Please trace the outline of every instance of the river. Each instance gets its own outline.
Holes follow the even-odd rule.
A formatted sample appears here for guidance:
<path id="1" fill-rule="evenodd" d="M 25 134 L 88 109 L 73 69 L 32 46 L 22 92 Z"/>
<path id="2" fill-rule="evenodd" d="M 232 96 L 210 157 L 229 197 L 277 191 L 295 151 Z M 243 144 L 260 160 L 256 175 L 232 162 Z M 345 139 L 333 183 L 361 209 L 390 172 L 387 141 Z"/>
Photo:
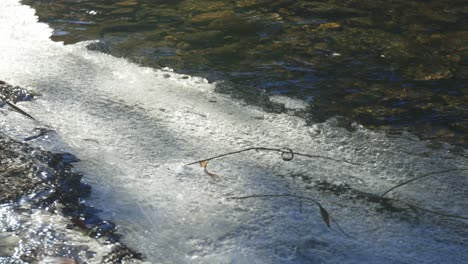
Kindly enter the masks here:
<path id="1" fill-rule="evenodd" d="M 313 123 L 299 114 L 310 107 L 304 100 L 268 95 L 271 100 L 283 103 L 283 112 L 267 111 L 262 107 L 217 91 L 217 84 L 197 76 L 143 66 L 87 47 L 97 45 L 91 41 L 65 45 L 50 39 L 54 31 L 48 24 L 39 23 L 33 9 L 14 0 L 2 0 L 0 6 L 0 80 L 35 90 L 41 95 L 31 102 L 17 104 L 40 121 L 35 123 L 16 113 L 2 110 L 2 132 L 18 139 L 29 137 L 37 126 L 45 126 L 56 131 L 45 137 L 36 139 L 33 145 L 49 150 L 71 152 L 82 160 L 75 167 L 85 174 L 85 181 L 93 187 L 93 194 L 86 202 L 103 210 L 101 217 L 116 223 L 123 242 L 143 254 L 145 259 L 153 263 L 440 263 L 461 263 L 466 260 L 467 235 L 466 220 L 441 216 L 410 208 L 405 202 L 435 211 L 458 215 L 466 214 L 467 202 L 466 192 L 468 161 L 465 149 L 446 143 L 422 141 L 412 134 L 394 135 L 368 129 L 345 118 L 336 117 Z M 283 160 L 276 152 L 253 151 L 211 160 L 206 168 L 187 164 L 213 156 L 250 147 L 278 148 L 317 156 L 310 158 L 296 155 L 292 161 Z M 439 171 L 448 171 L 404 186 L 388 194 L 393 200 L 388 204 L 375 201 L 370 194 L 380 194 L 392 186 L 418 176 Z M 327 218 L 324 210 L 349 234 L 343 234 L 332 220 L 330 229 L 325 223 Z M 325 209 L 321 209 L 311 200 L 318 202 Z"/>
<path id="2" fill-rule="evenodd" d="M 54 29 L 51 39 L 69 44 L 85 40 L 101 40 L 98 49 L 118 57 L 125 57 L 141 65 L 159 68 L 170 67 L 181 73 L 204 77 L 211 81 L 222 80 L 223 84 L 217 84 L 217 90 L 242 98 L 251 104 L 257 104 L 269 111 L 282 111 L 276 106 L 270 105 L 263 95 L 286 95 L 304 100 L 311 105 L 306 117 L 313 122 L 323 121 L 332 116 L 343 115 L 368 127 L 394 133 L 409 131 L 424 139 L 440 140 L 467 147 L 468 105 L 466 81 L 468 77 L 468 19 L 466 1 L 380 1 L 347 0 L 343 1 L 274 1 L 268 0 L 204 1 L 155 1 L 147 0 L 71 1 L 63 0 L 45 1 L 23 0 L 36 9 L 40 20 L 47 23 Z"/>

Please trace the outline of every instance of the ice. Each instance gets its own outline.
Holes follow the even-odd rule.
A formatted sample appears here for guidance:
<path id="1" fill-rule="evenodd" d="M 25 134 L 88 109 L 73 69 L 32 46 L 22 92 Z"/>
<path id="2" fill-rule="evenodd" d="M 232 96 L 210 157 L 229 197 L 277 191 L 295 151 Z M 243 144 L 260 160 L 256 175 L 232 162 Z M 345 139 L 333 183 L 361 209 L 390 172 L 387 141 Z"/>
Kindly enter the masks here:
<path id="1" fill-rule="evenodd" d="M 309 107 L 309 105 L 306 101 L 281 95 L 273 95 L 268 99 L 273 102 L 282 104 L 284 105 L 286 109 L 293 110 L 304 110 Z"/>
<path id="2" fill-rule="evenodd" d="M 410 135 L 391 137 L 336 118 L 309 126 L 301 118 L 285 114 L 268 113 L 214 92 L 214 85 L 201 78 L 180 75 L 168 69 L 158 70 L 138 66 L 125 60 L 87 49 L 88 42 L 68 46 L 50 41 L 51 29 L 46 25 L 38 22 L 31 8 L 20 5 L 17 0 L 1 0 L 0 7 L 0 79 L 15 85 L 32 88 L 43 95 L 30 102 L 22 103 L 20 107 L 41 121 L 36 124 L 13 112 L 0 116 L 3 130 L 18 138 L 24 138 L 37 126 L 46 126 L 56 130 L 49 137 L 34 140 L 35 144 L 50 149 L 72 152 L 82 160 L 77 165 L 93 188 L 93 195 L 88 202 L 104 210 L 102 218 L 116 222 L 124 242 L 155 263 L 451 263 L 461 263 L 468 258 L 467 221 L 410 210 L 403 204 L 386 208 L 360 192 L 379 194 L 398 183 L 430 172 L 458 169 L 406 185 L 387 195 L 426 208 L 466 216 L 468 165 L 466 151 L 447 145 L 420 141 Z M 355 165 L 318 158 L 313 159 L 297 157 L 291 162 L 283 161 L 277 153 L 251 151 L 210 161 L 207 170 L 220 176 L 220 181 L 206 175 L 200 166 L 186 164 L 212 156 L 253 146 L 291 149 L 297 152 L 323 156 L 362 164 Z M 265 198 L 237 200 L 227 198 L 254 194 L 289 194 L 309 197 L 320 202 L 353 238 L 325 226 L 316 205 L 290 197 Z"/>

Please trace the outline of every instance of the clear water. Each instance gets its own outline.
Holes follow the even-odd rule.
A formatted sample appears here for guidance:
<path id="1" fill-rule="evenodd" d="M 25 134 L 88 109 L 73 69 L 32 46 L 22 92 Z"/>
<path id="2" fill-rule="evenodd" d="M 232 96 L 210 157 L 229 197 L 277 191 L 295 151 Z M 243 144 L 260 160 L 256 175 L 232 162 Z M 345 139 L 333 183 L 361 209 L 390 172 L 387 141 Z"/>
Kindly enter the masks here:
<path id="1" fill-rule="evenodd" d="M 409 131 L 425 139 L 432 138 L 467 147 L 468 108 L 466 80 L 468 76 L 468 67 L 465 62 L 468 58 L 468 21 L 466 1 L 423 1 L 419 0 L 377 1 L 348 0 L 344 1 L 279 1 L 251 0 L 221 1 L 206 0 L 196 1 L 187 0 L 173 1 L 131 0 L 81 1 L 55 0 L 49 1 L 23 0 L 35 8 L 41 21 L 47 22 L 54 30 L 52 39 L 69 43 L 99 39 L 106 43 L 98 48 L 116 56 L 128 58 L 142 65 L 159 68 L 167 66 L 179 72 L 226 82 L 217 89 L 242 97 L 252 104 L 259 103 L 258 94 L 282 94 L 303 99 L 314 105 L 309 114 L 315 121 L 338 115 L 344 115 L 366 126 L 394 132 Z"/>
<path id="2" fill-rule="evenodd" d="M 421 141 L 410 134 L 395 136 L 370 131 L 357 124 L 348 125 L 338 119 L 307 125 L 304 119 L 285 113 L 270 113 L 214 91 L 216 86 L 202 78 L 143 67 L 123 59 L 86 49 L 87 43 L 68 45 L 51 41 L 52 28 L 38 21 L 33 9 L 14 0 L 2 0 L 0 7 L 0 79 L 15 85 L 32 88 L 42 94 L 35 101 L 19 105 L 39 120 L 39 124 L 26 120 L 18 114 L 3 109 L 0 118 L 2 131 L 20 139 L 31 134 L 35 126 L 49 126 L 57 132 L 34 143 L 48 150 L 64 150 L 74 153 L 82 160 L 77 167 L 85 173 L 87 182 L 93 186 L 93 195 L 88 202 L 103 210 L 102 217 L 116 222 L 126 244 L 141 252 L 150 263 L 440 263 L 461 263 L 467 259 L 467 221 L 442 217 L 411 210 L 395 210 L 359 197 L 358 193 L 333 191 L 347 186 L 353 190 L 378 194 L 396 184 L 421 174 L 448 169 L 468 169 L 467 151 L 445 144 Z M 460 170 L 428 178 L 392 192 L 390 196 L 428 208 L 460 215 L 467 214 L 467 170 Z M 290 148 L 296 151 L 352 161 L 362 165 L 355 165 L 323 159 L 303 159 L 298 157 L 287 163 L 274 153 L 249 153 L 211 161 L 208 170 L 222 176 L 218 181 L 205 174 L 201 167 L 185 165 L 210 156 L 252 146 Z M 284 193 L 309 197 L 320 202 L 353 238 L 327 227 L 315 205 L 302 204 L 291 198 L 232 200 L 228 197 L 258 194 L 280 194 Z M 301 108 L 303 102 L 277 97 L 291 108 Z M 404 204 L 397 204 L 396 208 L 406 208 Z"/>

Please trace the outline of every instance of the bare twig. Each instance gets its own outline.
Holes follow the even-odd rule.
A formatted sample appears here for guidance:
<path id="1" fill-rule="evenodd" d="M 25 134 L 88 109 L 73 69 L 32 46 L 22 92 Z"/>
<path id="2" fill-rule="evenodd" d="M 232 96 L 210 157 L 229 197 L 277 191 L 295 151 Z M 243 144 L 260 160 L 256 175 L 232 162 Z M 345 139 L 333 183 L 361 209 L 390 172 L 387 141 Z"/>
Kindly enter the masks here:
<path id="1" fill-rule="evenodd" d="M 270 151 L 277 152 L 281 153 L 281 156 L 284 161 L 290 161 L 296 156 L 306 157 L 311 158 L 318 158 L 330 160 L 338 162 L 342 162 L 354 165 L 361 165 L 361 164 L 345 160 L 341 160 L 332 158 L 330 157 L 318 155 L 310 155 L 310 154 L 294 152 L 290 149 L 286 148 L 280 149 L 276 148 L 256 147 L 252 147 L 240 150 L 226 153 L 212 157 L 201 160 L 200 160 L 187 164 L 188 165 L 200 164 L 206 161 L 208 161 L 220 158 L 231 155 L 240 153 L 254 150 L 258 152 L 259 151 Z"/>
<path id="2" fill-rule="evenodd" d="M 261 151 L 269 151 L 281 153 L 281 158 L 285 161 L 289 161 L 293 160 L 295 156 L 299 156 L 311 158 L 318 158 L 347 163 L 354 165 L 359 165 L 361 164 L 345 160 L 340 160 L 324 156 L 293 152 L 291 149 L 287 148 L 280 149 L 276 148 L 256 147 L 251 147 L 249 148 L 243 149 L 226 153 L 200 160 L 187 164 L 190 165 L 198 164 L 204 168 L 205 173 L 214 178 L 220 177 L 219 176 L 206 170 L 209 161 L 231 155 L 237 154 L 254 150 L 258 152 Z M 334 223 L 342 233 L 351 238 L 332 217 L 328 213 L 321 205 L 319 202 L 308 197 L 289 194 L 262 194 L 260 195 L 254 195 L 226 198 L 229 199 L 233 199 L 240 200 L 244 199 L 261 198 L 291 197 L 299 199 L 301 203 L 300 207 L 302 210 L 302 200 L 311 202 L 318 206 L 323 220 L 330 229 L 330 221 Z M 389 198 L 384 198 L 385 195 L 398 188 L 417 180 L 431 176 L 442 174 L 455 171 L 467 171 L 468 169 L 462 168 L 457 168 L 455 169 L 449 169 L 441 171 L 424 174 L 399 184 L 387 190 L 382 195 L 373 195 L 371 196 L 379 200 Z M 392 200 L 400 202 L 410 207 L 423 211 L 441 216 L 468 220 L 468 217 L 428 209 L 395 199 L 390 199 Z"/>
<path id="3" fill-rule="evenodd" d="M 255 194 L 253 195 L 243 196 L 233 197 L 229 197 L 226 199 L 236 200 L 240 200 L 256 198 L 270 198 L 287 197 L 291 197 L 296 198 L 300 200 L 305 200 L 313 203 L 318 206 L 323 220 L 328 227 L 331 228 L 330 221 L 334 223 L 338 228 L 340 232 L 349 237 L 352 238 L 352 236 L 351 236 L 344 231 L 338 223 L 338 222 L 334 220 L 323 206 L 317 201 L 309 197 L 289 194 Z"/>
<path id="4" fill-rule="evenodd" d="M 35 135 L 30 136 L 23 139 L 25 141 L 30 141 L 38 138 L 48 134 L 48 133 L 53 131 L 53 130 L 46 128 L 37 128 L 39 129 L 35 129 L 40 132 L 39 133 Z"/>
<path id="5" fill-rule="evenodd" d="M 17 112 L 33 120 L 37 121 L 36 119 L 21 109 L 17 106 L 10 102 L 5 100 L 5 103 L 15 110 Z"/>
<path id="6" fill-rule="evenodd" d="M 204 168 L 204 172 L 214 180 L 221 180 L 221 177 L 218 175 L 214 173 L 208 171 L 206 165 Z"/>
<path id="7" fill-rule="evenodd" d="M 302 196 L 289 194 L 253 194 L 255 195 L 241 196 L 229 197 L 226 199 L 235 200 L 241 200 L 255 198 L 266 198 L 285 197 L 291 197 L 309 201 L 317 205 L 318 206 L 320 206 L 320 203 L 313 199 L 309 197 Z"/>
<path id="8" fill-rule="evenodd" d="M 455 218 L 459 219 L 468 220 L 468 217 L 452 214 L 445 212 L 438 211 L 432 210 L 422 207 L 409 203 L 400 200 L 394 199 L 392 199 L 396 201 L 404 204 L 415 209 L 438 215 L 446 217 Z"/>
<path id="9" fill-rule="evenodd" d="M 455 169 L 450 169 L 442 171 L 428 173 L 414 178 L 406 181 L 395 186 L 387 190 L 379 196 L 382 197 L 383 197 L 387 194 L 395 189 L 405 185 L 412 182 L 426 177 L 442 174 L 455 171 L 467 171 L 468 169 L 462 169 L 459 168 Z"/>

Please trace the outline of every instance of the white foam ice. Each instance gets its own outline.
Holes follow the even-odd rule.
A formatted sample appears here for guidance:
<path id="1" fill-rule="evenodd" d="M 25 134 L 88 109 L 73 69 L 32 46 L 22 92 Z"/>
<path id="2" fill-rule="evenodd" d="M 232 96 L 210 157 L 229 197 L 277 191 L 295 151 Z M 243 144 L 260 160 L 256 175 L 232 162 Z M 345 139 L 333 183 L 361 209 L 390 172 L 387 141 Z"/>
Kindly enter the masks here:
<path id="1" fill-rule="evenodd" d="M 282 95 L 273 95 L 269 97 L 270 101 L 284 105 L 286 109 L 291 110 L 305 110 L 309 107 L 309 103 L 303 100 Z"/>
<path id="2" fill-rule="evenodd" d="M 421 180 L 396 190 L 388 195 L 429 209 L 464 215 L 468 206 L 466 188 L 468 163 L 466 152 L 447 145 L 420 141 L 411 136 L 391 137 L 354 125 L 342 125 L 339 118 L 309 126 L 300 118 L 284 114 L 267 113 L 214 92 L 214 86 L 203 79 L 139 66 L 122 59 L 85 49 L 86 43 L 67 45 L 50 41 L 51 28 L 37 21 L 33 9 L 19 4 L 17 0 L 1 0 L 0 7 L 0 79 L 15 85 L 32 88 L 43 94 L 34 101 L 18 105 L 57 132 L 34 143 L 47 149 L 70 151 L 83 160 L 77 165 L 93 188 L 93 196 L 88 202 L 104 210 L 102 218 L 116 221 L 126 244 L 143 253 L 153 263 L 444 263 L 461 263 L 468 258 L 466 221 L 414 211 L 382 206 L 354 191 L 337 192 L 346 188 L 377 194 L 394 185 L 421 174 L 452 169 L 460 169 Z M 312 159 L 297 157 L 291 162 L 282 161 L 278 154 L 254 151 L 211 161 L 207 169 L 221 175 L 223 180 L 215 181 L 204 173 L 202 168 L 185 164 L 211 156 L 252 146 L 290 148 L 297 152 L 348 160 L 362 165 L 355 165 L 318 158 Z M 327 228 L 315 206 L 304 204 L 301 211 L 298 199 L 284 197 L 276 198 L 233 200 L 226 197 L 259 194 L 281 194 L 285 193 L 317 199 L 353 238 Z M 0 116 L 3 130 L 19 138 L 31 132 L 35 124 L 14 113 Z"/>

